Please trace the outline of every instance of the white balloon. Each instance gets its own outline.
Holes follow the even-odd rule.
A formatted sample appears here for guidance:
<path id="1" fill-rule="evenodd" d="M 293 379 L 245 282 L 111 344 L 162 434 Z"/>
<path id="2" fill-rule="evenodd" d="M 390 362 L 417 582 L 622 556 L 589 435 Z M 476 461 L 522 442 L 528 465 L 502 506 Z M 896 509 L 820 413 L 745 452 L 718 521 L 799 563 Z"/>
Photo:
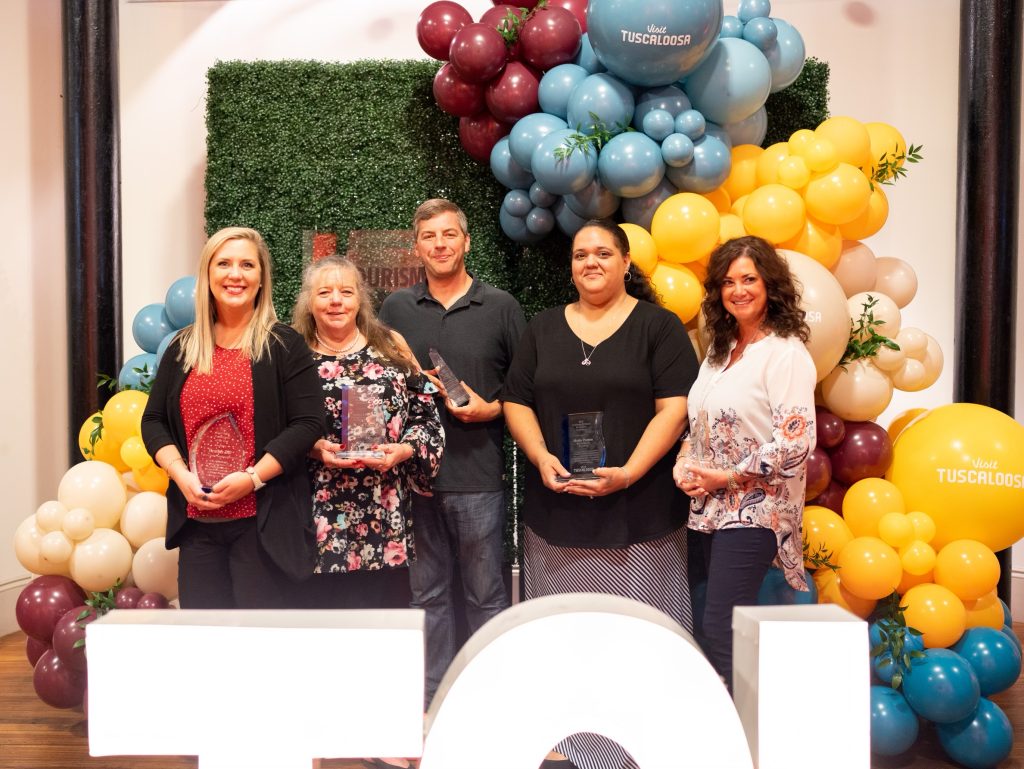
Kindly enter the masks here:
<path id="1" fill-rule="evenodd" d="M 36 574 L 43 574 L 39 549 L 39 542 L 42 536 L 37 526 L 36 515 L 32 514 L 23 520 L 16 529 L 13 540 L 15 555 L 21 565 L 27 570 Z"/>
<path id="2" fill-rule="evenodd" d="M 87 591 L 104 591 L 110 588 L 119 580 L 123 582 L 131 569 L 132 561 L 132 549 L 127 539 L 121 534 L 108 528 L 97 528 L 89 537 L 76 545 L 69 561 L 72 579 Z"/>
<path id="3" fill-rule="evenodd" d="M 906 354 L 902 349 L 898 350 L 893 350 L 882 345 L 877 352 L 873 360 L 874 365 L 882 371 L 891 372 L 900 369 L 906 359 Z"/>
<path id="4" fill-rule="evenodd" d="M 893 257 L 878 257 L 876 261 L 876 276 L 874 289 L 887 295 L 901 308 L 907 306 L 916 294 L 918 286 L 917 276 L 911 265 L 900 259 Z"/>
<path id="5" fill-rule="evenodd" d="M 862 292 L 871 290 L 875 287 L 877 269 L 875 256 L 869 248 L 859 241 L 844 241 L 839 259 L 832 269 L 833 274 L 841 285 L 846 296 L 850 296 Z"/>
<path id="6" fill-rule="evenodd" d="M 87 508 L 74 508 L 66 513 L 62 522 L 62 530 L 69 538 L 75 541 L 80 541 L 85 539 L 91 535 L 96 527 L 93 515 Z"/>
<path id="7" fill-rule="evenodd" d="M 162 537 L 166 534 L 167 514 L 167 501 L 164 495 L 150 491 L 144 491 L 136 494 L 127 502 L 121 516 L 120 529 L 134 548 L 138 548 L 144 543 L 157 537 Z"/>
<path id="8" fill-rule="evenodd" d="M 37 526 L 41 532 L 60 531 L 63 518 L 67 511 L 67 509 L 61 502 L 54 500 L 43 502 L 38 508 L 35 515 Z"/>
<path id="9" fill-rule="evenodd" d="M 117 470 L 110 465 L 103 462 L 90 460 L 75 465 L 66 472 L 59 485 L 58 498 L 67 508 L 84 507 L 92 512 L 97 528 L 112 528 L 117 524 L 126 501 L 126 494 L 124 482 Z"/>
<path id="10" fill-rule="evenodd" d="M 896 342 L 908 357 L 920 360 L 926 355 L 928 335 L 920 329 L 909 327 L 905 327 L 900 330 L 896 337 Z"/>
<path id="11" fill-rule="evenodd" d="M 912 361 L 921 367 L 920 376 L 916 375 L 916 366 L 913 370 L 915 375 L 911 380 L 909 372 L 902 384 L 894 379 L 894 384 L 901 390 L 915 392 L 928 388 L 936 382 L 941 373 L 944 361 L 944 357 L 938 342 L 929 335 L 925 334 L 926 340 L 926 348 L 924 354 L 915 359 L 908 357 L 908 363 Z"/>
<path id="12" fill-rule="evenodd" d="M 899 332 L 901 325 L 901 314 L 898 306 L 889 296 L 873 291 L 856 293 L 848 298 L 847 303 L 849 313 L 855 328 L 870 302 L 874 299 L 874 304 L 869 311 L 876 321 L 882 321 L 875 328 L 876 332 L 891 339 L 895 339 Z"/>
<path id="13" fill-rule="evenodd" d="M 162 536 L 143 543 L 136 552 L 132 564 L 132 575 L 136 585 L 145 592 L 159 592 L 171 601 L 178 596 L 178 565 L 179 549 L 166 550 L 165 540 Z"/>
<path id="14" fill-rule="evenodd" d="M 924 364 L 913 358 L 907 358 L 902 368 L 897 371 L 893 372 L 891 376 L 894 386 L 901 390 L 913 392 L 922 389 L 927 376 Z"/>
<path id="15" fill-rule="evenodd" d="M 73 552 L 74 544 L 68 536 L 62 531 L 52 531 L 43 535 L 39 542 L 39 552 L 42 559 L 52 564 L 66 564 Z"/>
<path id="16" fill-rule="evenodd" d="M 859 359 L 836 368 L 821 382 L 822 397 L 828 409 L 841 418 L 848 421 L 870 421 L 878 417 L 892 401 L 893 383 L 889 377 L 866 359 Z"/>
<path id="17" fill-rule="evenodd" d="M 806 346 L 814 362 L 818 380 L 824 379 L 840 361 L 846 349 L 850 332 L 849 316 L 847 311 L 843 289 L 829 270 L 812 258 L 799 252 L 783 249 L 776 251 L 786 259 L 793 275 L 798 283 L 801 296 L 801 307 L 805 312 L 805 318 L 811 333 Z"/>

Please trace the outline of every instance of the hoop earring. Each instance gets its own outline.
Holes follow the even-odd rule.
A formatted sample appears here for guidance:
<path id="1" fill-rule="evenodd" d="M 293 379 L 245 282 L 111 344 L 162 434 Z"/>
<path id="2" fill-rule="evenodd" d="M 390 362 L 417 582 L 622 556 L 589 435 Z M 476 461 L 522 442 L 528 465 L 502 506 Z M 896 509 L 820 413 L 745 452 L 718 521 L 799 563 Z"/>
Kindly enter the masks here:
<path id="1" fill-rule="evenodd" d="M 572 277 L 570 277 L 568 283 L 571 286 L 575 286 L 575 283 Z"/>
<path id="2" fill-rule="evenodd" d="M 627 271 L 624 275 L 624 282 L 628 283 L 628 282 L 632 281 L 633 277 L 631 272 L 627 270 Z"/>

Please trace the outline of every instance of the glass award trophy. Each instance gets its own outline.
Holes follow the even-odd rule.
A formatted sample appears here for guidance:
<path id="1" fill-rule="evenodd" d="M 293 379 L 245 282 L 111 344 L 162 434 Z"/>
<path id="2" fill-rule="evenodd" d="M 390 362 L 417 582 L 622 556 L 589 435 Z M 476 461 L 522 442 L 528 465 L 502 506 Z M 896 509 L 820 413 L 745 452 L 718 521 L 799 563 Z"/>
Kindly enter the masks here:
<path id="1" fill-rule="evenodd" d="M 216 416 L 203 423 L 198 429 L 191 444 L 189 454 L 189 467 L 198 478 L 204 492 L 209 493 L 218 482 L 230 473 L 244 470 L 248 463 L 245 442 L 233 414 L 227 412 Z"/>
<path id="2" fill-rule="evenodd" d="M 572 479 L 594 479 L 598 477 L 593 471 L 598 467 L 604 467 L 606 460 L 606 448 L 603 433 L 603 411 L 570 413 L 563 416 L 563 465 L 570 472 Z M 563 482 L 570 479 L 558 478 Z"/>
<path id="3" fill-rule="evenodd" d="M 429 357 L 437 372 L 438 377 L 446 390 L 447 396 L 457 407 L 462 407 L 469 403 L 470 398 L 460 380 L 446 363 L 438 351 L 434 348 L 429 348 Z"/>
<path id="4" fill-rule="evenodd" d="M 367 386 L 354 385 L 342 388 L 340 438 L 343 449 L 335 453 L 339 459 L 384 458 L 384 452 L 376 447 L 390 442 L 387 434 L 385 413 L 379 397 Z"/>

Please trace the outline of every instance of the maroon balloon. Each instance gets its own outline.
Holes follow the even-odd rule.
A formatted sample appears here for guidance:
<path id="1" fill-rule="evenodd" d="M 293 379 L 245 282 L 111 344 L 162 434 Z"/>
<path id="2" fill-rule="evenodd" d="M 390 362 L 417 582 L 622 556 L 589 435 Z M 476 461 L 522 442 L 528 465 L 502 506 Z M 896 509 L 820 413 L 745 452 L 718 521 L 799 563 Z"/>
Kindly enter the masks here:
<path id="1" fill-rule="evenodd" d="M 61 617 L 70 609 L 84 602 L 86 597 L 81 588 L 70 578 L 57 575 L 45 575 L 33 579 L 20 593 L 16 606 L 16 618 L 19 626 L 26 634 L 46 643 L 50 643 L 54 628 Z"/>
<path id="2" fill-rule="evenodd" d="M 121 588 L 116 595 L 115 600 L 115 608 L 122 609 L 135 609 L 139 599 L 144 595 L 144 591 L 137 587 L 133 586 Z"/>
<path id="3" fill-rule="evenodd" d="M 169 607 L 169 602 L 166 597 L 159 593 L 155 592 L 149 592 L 142 595 L 136 604 L 136 609 L 165 609 Z"/>
<path id="4" fill-rule="evenodd" d="M 447 113 L 459 117 L 467 117 L 478 113 L 484 109 L 484 87 L 479 84 L 467 82 L 461 79 L 450 63 L 446 63 L 439 69 L 433 80 L 433 93 L 435 100 L 440 108 Z"/>
<path id="5" fill-rule="evenodd" d="M 61 708 L 71 708 L 79 705 L 83 702 L 86 678 L 68 667 L 52 648 L 42 655 L 34 667 L 33 676 L 34 689 L 41 700 L 52 707 Z"/>
<path id="6" fill-rule="evenodd" d="M 98 615 L 92 607 L 81 605 L 70 610 L 58 621 L 53 634 L 53 648 L 63 663 L 73 670 L 79 673 L 85 673 L 87 667 L 86 662 L 84 641 L 85 635 L 85 626 L 95 620 Z M 83 644 L 77 644 L 81 640 Z"/>
<path id="7" fill-rule="evenodd" d="M 808 500 L 806 504 L 819 506 L 827 508 L 838 514 L 842 515 L 842 501 L 848 488 L 832 479 L 824 491 L 812 500 Z"/>
<path id="8" fill-rule="evenodd" d="M 530 9 L 536 6 L 539 0 L 525 0 L 517 3 L 517 7 L 525 8 Z M 492 0 L 495 6 L 503 4 L 503 0 Z"/>
<path id="9" fill-rule="evenodd" d="M 572 12 L 564 8 L 548 7 L 536 11 L 524 24 L 519 35 L 520 54 L 525 61 L 540 71 L 546 71 L 557 65 L 572 61 L 580 49 L 582 32 L 580 23 Z"/>
<path id="10" fill-rule="evenodd" d="M 886 430 L 874 422 L 845 422 L 845 436 L 842 442 L 830 451 L 834 479 L 848 486 L 867 477 L 883 477 L 893 458 L 893 447 L 891 439 Z"/>
<path id="11" fill-rule="evenodd" d="M 583 33 L 587 33 L 587 13 L 589 0 L 549 0 L 549 7 L 560 7 L 568 10 L 575 16 L 581 27 Z"/>
<path id="12" fill-rule="evenodd" d="M 35 665 L 44 652 L 52 648 L 50 644 L 44 642 L 30 636 L 26 637 L 26 655 L 31 666 Z"/>
<path id="13" fill-rule="evenodd" d="M 509 62 L 501 76 L 488 85 L 485 91 L 485 99 L 488 109 L 498 120 L 512 124 L 524 116 L 540 111 L 538 98 L 539 76 L 529 67 L 520 62 Z"/>
<path id="14" fill-rule="evenodd" d="M 831 461 L 827 452 L 823 449 L 817 447 L 808 455 L 806 477 L 806 499 L 812 499 L 825 491 L 831 481 L 832 473 Z"/>
<path id="15" fill-rule="evenodd" d="M 839 444 L 845 436 L 846 427 L 844 421 L 824 407 L 818 406 L 816 410 L 816 430 L 817 446 L 827 449 L 833 448 Z"/>
<path id="16" fill-rule="evenodd" d="M 506 47 L 504 39 L 494 27 L 479 23 L 474 23 L 466 26 L 457 32 L 452 41 L 449 56 L 450 62 L 458 74 L 464 81 L 472 83 L 486 83 L 502 72 L 506 62 Z"/>
<path id="17" fill-rule="evenodd" d="M 500 27 L 506 20 L 510 12 L 520 19 L 525 15 L 521 8 L 513 5 L 505 4 L 497 4 L 483 13 L 479 19 L 479 23 L 495 27 L 500 31 Z"/>
<path id="18" fill-rule="evenodd" d="M 499 121 L 488 112 L 484 111 L 478 115 L 461 118 L 459 124 L 459 135 L 463 147 L 473 160 L 484 165 L 489 165 L 491 151 L 496 143 L 510 131 L 510 126 Z"/>
<path id="19" fill-rule="evenodd" d="M 452 40 L 458 31 L 472 22 L 472 15 L 462 6 L 449 0 L 440 0 L 429 5 L 422 11 L 416 26 L 417 39 L 422 49 L 431 57 L 441 60 L 447 60 Z"/>

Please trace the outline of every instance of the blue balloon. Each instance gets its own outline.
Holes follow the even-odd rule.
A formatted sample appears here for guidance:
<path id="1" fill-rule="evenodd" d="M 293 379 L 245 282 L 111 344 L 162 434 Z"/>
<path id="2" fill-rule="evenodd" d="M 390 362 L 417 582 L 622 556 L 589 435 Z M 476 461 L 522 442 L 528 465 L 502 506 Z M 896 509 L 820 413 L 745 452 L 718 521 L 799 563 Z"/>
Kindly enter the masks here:
<path id="1" fill-rule="evenodd" d="M 531 161 L 531 167 L 537 182 L 548 192 L 558 195 L 570 194 L 581 190 L 591 183 L 597 171 L 597 153 L 592 147 L 585 149 L 575 148 L 566 156 L 560 156 L 571 147 L 568 140 L 575 132 L 568 128 L 553 132 L 544 137 L 534 151 Z"/>
<path id="2" fill-rule="evenodd" d="M 745 144 L 761 145 L 767 133 L 768 122 L 766 109 L 762 107 L 751 116 L 736 123 L 727 124 L 722 127 L 734 146 Z"/>
<path id="3" fill-rule="evenodd" d="M 740 0 L 737 13 L 739 20 L 745 24 L 758 17 L 766 17 L 770 15 L 771 8 L 769 0 Z"/>
<path id="4" fill-rule="evenodd" d="M 980 695 L 978 679 L 968 663 L 957 653 L 945 648 L 934 648 L 925 650 L 923 658 L 912 661 L 903 678 L 903 692 L 912 708 L 922 717 L 937 723 L 951 723 L 965 718 L 976 708 Z"/>
<path id="5" fill-rule="evenodd" d="M 810 572 L 805 569 L 808 591 L 798 591 L 788 585 L 783 570 L 771 566 L 766 574 L 758 593 L 758 605 L 812 605 L 817 603 L 817 590 Z"/>
<path id="6" fill-rule="evenodd" d="M 171 284 L 165 296 L 164 310 L 171 325 L 177 330 L 194 323 L 195 318 L 195 296 L 196 278 L 192 276 L 187 276 L 178 279 Z"/>
<path id="7" fill-rule="evenodd" d="M 777 32 L 776 44 L 763 51 L 769 65 L 771 73 L 771 93 L 777 92 L 789 86 L 798 78 L 804 64 L 806 53 L 804 42 L 799 32 L 788 23 L 780 19 L 773 19 Z"/>
<path id="8" fill-rule="evenodd" d="M 526 227 L 529 232 L 538 236 L 544 236 L 551 232 L 555 225 L 554 215 L 550 209 L 541 207 L 534 207 L 527 215 L 525 221 Z"/>
<path id="9" fill-rule="evenodd" d="M 704 135 L 707 136 L 713 136 L 720 140 L 731 152 L 733 146 L 732 140 L 728 133 L 723 126 L 707 120 Z"/>
<path id="10" fill-rule="evenodd" d="M 624 198 L 621 203 L 621 210 L 624 221 L 638 225 L 649 231 L 654 214 L 658 207 L 667 199 L 680 191 L 665 177 L 655 189 L 643 196 L 632 198 Z"/>
<path id="11" fill-rule="evenodd" d="M 576 86 L 569 99 L 567 110 L 567 122 L 569 127 L 586 134 L 594 133 L 595 121 L 600 122 L 610 133 L 617 133 L 625 130 L 632 118 L 635 105 L 632 91 L 619 79 L 608 73 L 600 73 L 589 76 Z"/>
<path id="12" fill-rule="evenodd" d="M 531 185 L 529 192 L 529 196 L 532 203 L 536 206 L 546 208 L 551 208 L 559 198 L 559 196 L 551 193 L 546 190 L 539 184 L 535 182 Z"/>
<path id="13" fill-rule="evenodd" d="M 660 142 L 674 132 L 674 119 L 672 114 L 666 110 L 660 109 L 650 110 L 643 119 L 642 127 L 643 133 L 655 141 Z"/>
<path id="14" fill-rule="evenodd" d="M 911 748 L 918 738 L 919 725 L 917 716 L 899 691 L 888 686 L 872 685 L 870 691 L 871 718 L 870 723 L 870 746 L 873 753 L 883 756 L 894 756 L 903 753 Z"/>
<path id="15" fill-rule="evenodd" d="M 897 669 L 899 669 L 897 665 L 893 663 L 891 654 L 886 651 L 872 658 L 871 663 L 872 671 L 877 678 L 886 684 L 890 684 Z M 908 651 L 924 652 L 924 644 L 921 636 L 913 635 L 908 632 L 904 637 L 904 648 Z M 869 640 L 872 647 L 881 642 L 880 635 L 876 636 L 879 639 L 875 641 L 876 635 L 873 631 L 878 625 L 877 621 L 869 626 Z"/>
<path id="16" fill-rule="evenodd" d="M 693 141 L 696 141 L 703 136 L 706 129 L 706 121 L 704 115 L 695 109 L 688 109 L 678 114 L 675 119 L 675 132 L 680 133 L 685 135 Z"/>
<path id="17" fill-rule="evenodd" d="M 142 389 L 147 384 L 151 382 L 155 375 L 157 364 L 156 354 L 147 352 L 134 356 L 124 363 L 118 375 L 118 390 L 133 389 Z"/>
<path id="18" fill-rule="evenodd" d="M 663 87 L 644 91 L 636 100 L 632 124 L 634 128 L 642 129 L 644 119 L 648 113 L 654 110 L 666 110 L 673 118 L 682 112 L 691 109 L 691 103 L 683 90 L 674 84 Z"/>
<path id="19" fill-rule="evenodd" d="M 727 15 L 723 17 L 722 27 L 719 38 L 742 38 L 744 28 L 744 24 L 737 16 L 731 15 Z"/>
<path id="20" fill-rule="evenodd" d="M 693 142 L 685 134 L 679 133 L 673 133 L 664 139 L 661 146 L 663 159 L 667 166 L 682 167 L 692 161 L 694 150 Z"/>
<path id="21" fill-rule="evenodd" d="M 587 23 L 590 40 L 597 57 L 611 72 L 636 85 L 645 86 L 667 85 L 680 79 L 696 66 L 707 49 L 715 42 L 722 24 L 723 8 L 722 0 L 692 0 L 668 3 L 663 0 L 591 0 L 588 7 Z"/>
<path id="22" fill-rule="evenodd" d="M 980 693 L 984 697 L 1001 692 L 1013 685 L 1021 674 L 1021 652 L 1001 631 L 988 627 L 975 627 L 967 629 L 961 637 L 951 648 L 965 659 L 974 671 L 979 681 Z"/>
<path id="23" fill-rule="evenodd" d="M 581 191 L 564 197 L 566 205 L 577 215 L 586 219 L 604 218 L 611 217 L 620 206 L 620 197 L 616 195 L 604 187 L 599 178 L 595 178 L 593 182 Z"/>
<path id="24" fill-rule="evenodd" d="M 500 139 L 492 149 L 490 156 L 490 168 L 496 179 L 504 186 L 510 189 L 527 189 L 533 181 L 533 176 L 512 158 L 509 143 L 509 136 Z"/>
<path id="25" fill-rule="evenodd" d="M 537 243 L 542 237 L 529 231 L 526 225 L 526 221 L 525 217 L 519 217 L 511 215 L 502 206 L 499 210 L 499 221 L 501 228 L 505 235 L 515 242 L 525 244 Z"/>
<path id="26" fill-rule="evenodd" d="M 527 191 L 521 190 L 510 190 L 504 197 L 502 204 L 502 208 L 512 215 L 518 217 L 525 217 L 530 211 L 534 207 Z"/>
<path id="27" fill-rule="evenodd" d="M 154 303 L 144 306 L 136 315 L 133 321 L 132 328 L 133 338 L 140 348 L 149 353 L 155 353 L 162 339 L 170 332 L 175 329 L 168 318 L 163 304 Z"/>
<path id="28" fill-rule="evenodd" d="M 566 63 L 555 66 L 543 75 L 538 86 L 538 98 L 541 109 L 545 112 L 565 119 L 567 115 L 567 107 L 570 95 L 577 85 L 585 79 L 590 73 L 584 68 L 576 64 Z"/>
<path id="29" fill-rule="evenodd" d="M 586 219 L 578 215 L 569 208 L 564 199 L 559 199 L 555 204 L 552 210 L 557 224 L 560 230 L 569 237 L 573 237 L 576 233 L 585 224 Z"/>
<path id="30" fill-rule="evenodd" d="M 722 124 L 736 122 L 749 116 L 765 104 L 772 85 L 772 70 L 765 55 L 756 47 L 745 40 L 733 38 L 723 38 L 718 41 L 707 57 L 685 81 L 685 90 L 694 108 L 702 112 L 706 119 Z"/>
<path id="31" fill-rule="evenodd" d="M 164 338 L 160 343 L 155 354 L 156 358 L 156 365 L 159 366 L 163 356 L 171 342 L 177 334 L 177 331 L 173 331 L 164 337 Z"/>
<path id="32" fill-rule="evenodd" d="M 638 197 L 649 193 L 661 182 L 665 174 L 665 165 L 662 157 L 660 145 L 644 133 L 630 132 L 617 135 L 607 142 L 601 150 L 598 160 L 598 170 L 602 184 L 611 192 L 621 197 Z"/>
<path id="33" fill-rule="evenodd" d="M 743 30 L 743 39 L 754 45 L 763 52 L 776 44 L 778 32 L 775 24 L 770 18 L 762 17 L 757 17 L 746 23 Z"/>
<path id="34" fill-rule="evenodd" d="M 1013 744 L 1013 728 L 1008 718 L 999 706 L 982 697 L 976 710 L 962 720 L 952 723 L 936 725 L 936 732 L 942 747 L 953 760 L 971 769 L 989 769 L 995 767 L 1009 755 Z"/>
<path id="35" fill-rule="evenodd" d="M 530 173 L 533 152 L 544 137 L 556 130 L 564 129 L 568 126 L 564 120 L 556 116 L 541 112 L 528 114 L 514 124 L 508 136 L 508 145 L 511 158 L 522 169 Z"/>
<path id="36" fill-rule="evenodd" d="M 1012 626 L 1013 619 L 1012 617 L 1012 613 L 1007 603 L 1000 598 L 999 601 L 1003 611 L 1004 623 L 1002 624 Z"/>
<path id="37" fill-rule="evenodd" d="M 590 74 L 594 74 L 607 71 L 607 69 L 598 59 L 591 44 L 588 32 L 581 35 L 581 44 L 580 49 L 573 62 L 582 67 Z"/>
<path id="38" fill-rule="evenodd" d="M 1016 647 L 1018 651 L 1022 651 L 1022 647 L 1021 642 L 1010 624 L 1003 625 L 1002 631 Z"/>
<path id="39" fill-rule="evenodd" d="M 731 154 L 728 146 L 715 136 L 705 135 L 694 143 L 693 161 L 682 167 L 668 167 L 667 175 L 671 182 L 681 190 L 702 194 L 710 192 L 720 186 L 728 177 L 731 170 Z"/>

